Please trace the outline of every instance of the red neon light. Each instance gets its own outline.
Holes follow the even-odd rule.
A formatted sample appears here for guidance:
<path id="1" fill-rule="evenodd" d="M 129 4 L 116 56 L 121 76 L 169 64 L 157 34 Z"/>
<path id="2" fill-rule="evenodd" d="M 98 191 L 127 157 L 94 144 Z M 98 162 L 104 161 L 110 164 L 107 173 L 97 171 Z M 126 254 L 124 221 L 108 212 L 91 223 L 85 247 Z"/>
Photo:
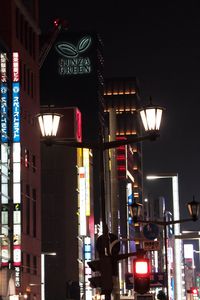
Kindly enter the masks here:
<path id="1" fill-rule="evenodd" d="M 116 168 L 120 171 L 125 171 L 126 170 L 125 166 L 119 166 Z"/>
<path id="2" fill-rule="evenodd" d="M 119 161 L 125 160 L 125 155 L 118 155 L 117 158 L 118 162 Z"/>
<path id="3" fill-rule="evenodd" d="M 5 82 L 7 81 L 6 70 L 7 72 L 6 67 L 6 53 L 1 53 L 0 58 L 0 66 L 1 78 L 1 82 Z"/>
<path id="4" fill-rule="evenodd" d="M 19 53 L 17 52 L 13 52 L 12 59 L 12 78 L 13 82 L 19 82 L 19 78 L 20 80 L 19 75 Z"/>
<path id="5" fill-rule="evenodd" d="M 77 125 L 76 130 L 76 137 L 77 141 L 81 142 L 82 140 L 82 122 L 81 113 L 77 108 L 76 111 L 76 127 Z"/>

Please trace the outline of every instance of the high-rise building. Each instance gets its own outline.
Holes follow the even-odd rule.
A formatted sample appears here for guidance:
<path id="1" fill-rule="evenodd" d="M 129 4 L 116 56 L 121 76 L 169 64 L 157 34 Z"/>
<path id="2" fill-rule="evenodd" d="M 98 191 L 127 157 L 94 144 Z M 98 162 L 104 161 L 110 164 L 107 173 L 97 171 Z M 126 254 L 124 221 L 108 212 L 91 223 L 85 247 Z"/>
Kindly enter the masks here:
<path id="1" fill-rule="evenodd" d="M 56 258 L 48 258 L 48 264 L 46 264 L 46 297 L 53 300 L 57 298 L 61 299 L 70 298 L 78 299 L 83 296 L 86 300 L 92 298 L 92 291 L 88 279 L 91 275 L 91 271 L 86 262 L 94 258 L 94 209 L 96 213 L 95 217 L 99 218 L 100 189 L 99 184 L 99 152 L 86 149 L 78 149 L 62 146 L 55 146 L 51 148 L 43 146 L 42 151 L 42 246 L 43 252 L 57 252 Z M 73 141 L 77 141 L 77 130 L 82 133 L 79 140 L 95 142 L 99 139 L 100 127 L 104 125 L 103 116 L 104 109 L 103 102 L 103 69 L 102 42 L 97 34 L 89 32 L 75 33 L 71 32 L 66 28 L 62 28 L 54 40 L 55 34 L 52 35 L 53 42 L 41 66 L 41 104 L 45 107 L 51 105 L 51 110 L 58 111 L 64 115 L 61 121 L 63 125 L 60 137 Z M 70 109 L 80 116 L 74 120 L 66 114 Z M 69 134 L 69 128 L 74 132 L 74 136 Z"/>
<path id="2" fill-rule="evenodd" d="M 136 236 L 137 231 L 140 231 L 140 227 L 135 227 L 130 215 L 129 206 L 134 202 L 142 202 L 142 158 L 141 143 L 136 143 L 136 144 L 121 146 L 116 149 L 116 162 L 111 159 L 111 178 L 116 177 L 117 182 L 115 185 L 115 190 L 113 190 L 113 183 L 111 186 L 110 198 L 111 202 L 110 206 L 111 222 L 112 231 L 117 235 L 126 238 L 135 239 L 135 242 L 127 242 L 128 247 L 124 248 L 125 252 L 130 251 L 135 251 L 138 242 Z M 141 132 L 140 123 L 137 118 L 137 109 L 141 106 L 139 90 L 137 79 L 135 77 L 124 78 L 117 78 L 105 79 L 104 97 L 105 105 L 105 113 L 107 117 L 107 122 L 109 130 L 110 139 L 125 139 L 129 136 L 140 136 Z M 127 264 L 123 262 L 119 264 L 123 269 L 122 274 L 128 273 L 132 271 L 130 259 Z M 124 278 L 120 278 L 120 283 L 121 289 L 124 293 Z M 113 207 L 118 206 L 118 214 L 116 211 L 114 217 Z M 112 172 L 114 168 L 117 172 Z"/>
<path id="3" fill-rule="evenodd" d="M 35 116 L 39 111 L 39 91 L 38 44 L 39 38 L 38 15 L 38 1 L 21 1 L 10 0 L 6 1 L 1 1 L 0 20 L 0 39 L 4 46 L 0 50 L 0 68 L 1 76 L 0 80 L 1 90 L 1 156 L 0 205 L 1 209 L 0 228 L 3 235 L 1 242 L 1 278 L 2 282 L 1 287 L 1 296 L 14 295 L 28 295 L 30 299 L 40 299 L 40 291 L 41 287 L 40 270 L 41 241 L 40 214 L 41 205 L 40 200 L 40 149 L 39 134 L 36 124 Z"/>

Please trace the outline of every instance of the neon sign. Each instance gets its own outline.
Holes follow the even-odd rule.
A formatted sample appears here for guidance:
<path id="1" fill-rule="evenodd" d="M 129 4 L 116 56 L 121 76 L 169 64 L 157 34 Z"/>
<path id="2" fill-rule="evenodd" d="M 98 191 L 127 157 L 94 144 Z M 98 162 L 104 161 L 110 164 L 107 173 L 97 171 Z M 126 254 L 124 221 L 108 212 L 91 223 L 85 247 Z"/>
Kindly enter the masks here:
<path id="1" fill-rule="evenodd" d="M 61 75 L 69 75 L 86 74 L 91 73 L 92 68 L 91 67 L 91 62 L 89 57 L 85 57 L 81 56 L 90 47 L 91 43 L 91 37 L 87 36 L 86 36 L 79 40 L 79 41 L 77 45 L 67 42 L 58 43 L 55 47 L 56 51 L 63 57 L 59 59 L 58 64 L 58 73 Z"/>
<path id="2" fill-rule="evenodd" d="M 17 82 L 13 82 L 13 106 L 12 104 L 13 112 L 13 142 L 20 142 L 20 109 L 19 92 L 20 88 L 19 87 L 19 83 Z"/>
<path id="3" fill-rule="evenodd" d="M 3 143 L 7 143 L 8 141 L 8 126 L 7 122 L 8 108 L 8 103 L 7 105 L 8 99 L 8 90 L 7 83 L 2 83 L 1 86 L 1 142 Z"/>

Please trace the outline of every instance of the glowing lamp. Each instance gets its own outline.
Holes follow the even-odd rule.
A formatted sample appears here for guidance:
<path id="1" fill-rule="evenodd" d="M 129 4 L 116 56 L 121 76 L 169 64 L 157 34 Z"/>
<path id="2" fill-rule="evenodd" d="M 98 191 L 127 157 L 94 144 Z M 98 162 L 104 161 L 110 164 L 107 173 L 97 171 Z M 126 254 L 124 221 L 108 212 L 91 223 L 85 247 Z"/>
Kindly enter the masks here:
<path id="1" fill-rule="evenodd" d="M 140 109 L 139 110 L 142 123 L 146 132 L 152 132 L 159 131 L 161 123 L 162 118 L 162 114 L 164 109 L 163 107 L 157 106 L 152 104 L 151 97 L 150 99 L 150 104 Z"/>
<path id="2" fill-rule="evenodd" d="M 144 277 L 149 276 L 149 259 L 145 258 L 141 258 L 139 259 L 135 259 L 133 263 L 134 263 L 134 276 L 139 277 Z"/>
<path id="3" fill-rule="evenodd" d="M 57 135 L 57 131 L 59 126 L 60 119 L 62 116 L 62 115 L 55 113 L 42 113 L 38 115 L 37 116 L 38 120 L 42 136 L 45 137 L 54 137 Z"/>

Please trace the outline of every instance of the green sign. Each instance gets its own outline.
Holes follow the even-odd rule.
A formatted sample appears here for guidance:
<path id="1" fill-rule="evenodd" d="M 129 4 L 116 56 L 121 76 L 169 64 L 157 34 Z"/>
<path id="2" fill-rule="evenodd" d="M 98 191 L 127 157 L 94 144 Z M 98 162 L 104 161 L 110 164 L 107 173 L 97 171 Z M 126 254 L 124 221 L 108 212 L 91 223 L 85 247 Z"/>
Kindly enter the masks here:
<path id="1" fill-rule="evenodd" d="M 68 75 L 87 74 L 91 72 L 91 62 L 89 57 L 84 55 L 91 45 L 91 37 L 89 36 L 85 36 L 78 41 L 77 45 L 67 42 L 59 42 L 55 47 L 56 50 L 60 55 L 61 56 L 58 62 L 58 73 L 63 76 Z"/>

